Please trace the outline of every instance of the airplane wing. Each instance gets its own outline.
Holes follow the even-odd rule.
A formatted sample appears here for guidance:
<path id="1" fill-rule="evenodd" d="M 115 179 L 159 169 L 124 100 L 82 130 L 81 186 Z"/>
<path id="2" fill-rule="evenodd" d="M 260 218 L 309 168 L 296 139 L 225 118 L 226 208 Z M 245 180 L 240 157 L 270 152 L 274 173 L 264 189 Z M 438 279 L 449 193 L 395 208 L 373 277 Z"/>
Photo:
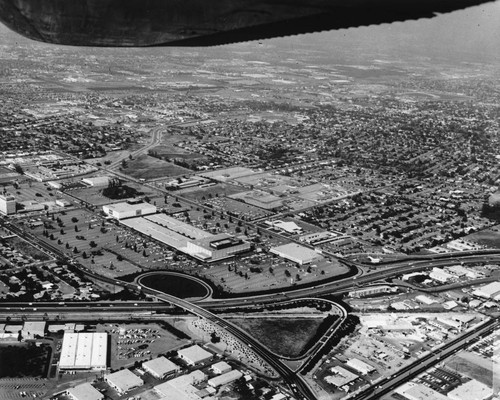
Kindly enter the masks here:
<path id="1" fill-rule="evenodd" d="M 361 26 L 432 17 L 436 15 L 488 2 L 492 0 L 0 0 L 0 20 L 11 29 L 29 38 L 40 41 L 64 45 L 87 46 L 139 47 L 144 46 L 207 46 Z"/>

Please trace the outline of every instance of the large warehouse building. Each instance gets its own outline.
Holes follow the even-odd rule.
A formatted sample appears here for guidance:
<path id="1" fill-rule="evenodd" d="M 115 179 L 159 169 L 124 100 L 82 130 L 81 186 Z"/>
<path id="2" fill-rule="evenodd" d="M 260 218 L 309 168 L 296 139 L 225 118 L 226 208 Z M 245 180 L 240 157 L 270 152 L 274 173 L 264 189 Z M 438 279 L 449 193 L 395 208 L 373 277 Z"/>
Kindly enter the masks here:
<path id="1" fill-rule="evenodd" d="M 150 204 L 145 202 L 141 202 L 137 203 L 133 202 L 122 202 L 108 205 L 104 205 L 102 208 L 104 212 L 109 216 L 114 218 L 118 220 L 146 215 L 153 214 L 157 212 L 156 206 Z"/>
<path id="2" fill-rule="evenodd" d="M 59 364 L 60 370 L 101 370 L 106 369 L 107 353 L 107 342 L 108 338 L 106 333 L 64 333 L 63 342 Z"/>
<path id="3" fill-rule="evenodd" d="M 321 255 L 315 251 L 303 246 L 293 243 L 278 246 L 270 249 L 270 252 L 284 258 L 294 262 L 300 265 L 306 265 L 324 259 Z"/>

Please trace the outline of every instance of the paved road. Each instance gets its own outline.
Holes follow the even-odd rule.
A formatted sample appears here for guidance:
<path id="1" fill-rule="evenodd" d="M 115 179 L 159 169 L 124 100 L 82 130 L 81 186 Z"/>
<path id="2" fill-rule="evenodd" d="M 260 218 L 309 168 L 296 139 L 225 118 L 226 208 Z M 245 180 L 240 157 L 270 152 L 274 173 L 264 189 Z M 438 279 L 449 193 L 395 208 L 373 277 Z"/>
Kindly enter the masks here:
<path id="1" fill-rule="evenodd" d="M 349 397 L 349 399 L 356 400 L 378 400 L 384 395 L 390 392 L 402 384 L 412 379 L 432 366 L 437 364 L 447 357 L 468 346 L 469 342 L 486 335 L 492 332 L 500 326 L 499 319 L 491 319 L 473 329 L 465 332 L 460 336 L 429 353 L 408 366 L 400 370 L 392 376 L 388 377 Z"/>

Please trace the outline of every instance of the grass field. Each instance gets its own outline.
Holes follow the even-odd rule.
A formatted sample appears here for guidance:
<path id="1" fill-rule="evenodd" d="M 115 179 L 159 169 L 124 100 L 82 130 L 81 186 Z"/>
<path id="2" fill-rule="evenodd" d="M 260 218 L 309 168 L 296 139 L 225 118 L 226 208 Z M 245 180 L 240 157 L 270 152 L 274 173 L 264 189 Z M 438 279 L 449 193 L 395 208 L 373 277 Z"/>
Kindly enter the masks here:
<path id="1" fill-rule="evenodd" d="M 146 155 L 142 155 L 137 158 L 132 160 L 126 160 L 127 167 L 122 169 L 122 172 L 132 177 L 142 179 L 151 179 L 172 176 L 182 175 L 188 173 L 192 173 L 192 171 L 188 169 L 174 165 L 174 164 Z"/>
<path id="2" fill-rule="evenodd" d="M 474 233 L 463 238 L 464 240 L 473 242 L 486 247 L 491 248 L 500 248 L 500 225 L 496 225 L 492 227 L 475 233 Z"/>
<path id="3" fill-rule="evenodd" d="M 254 338 L 258 340 L 272 351 L 278 354 L 291 357 L 299 355 L 309 341 L 315 334 L 323 319 L 321 318 L 297 318 L 279 317 L 277 318 L 230 318 L 231 322 L 252 334 Z"/>

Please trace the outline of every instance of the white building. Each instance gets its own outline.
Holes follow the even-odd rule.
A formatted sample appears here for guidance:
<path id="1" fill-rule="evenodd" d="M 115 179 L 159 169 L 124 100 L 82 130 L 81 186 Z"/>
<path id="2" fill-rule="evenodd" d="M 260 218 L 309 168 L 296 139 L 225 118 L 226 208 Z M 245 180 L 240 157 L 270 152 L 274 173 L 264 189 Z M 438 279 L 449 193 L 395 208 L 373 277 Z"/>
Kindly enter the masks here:
<path id="1" fill-rule="evenodd" d="M 156 206 L 150 204 L 145 202 L 135 203 L 125 202 L 106 205 L 102 206 L 103 212 L 112 217 L 119 220 L 126 218 L 137 217 L 139 216 L 153 214 L 157 212 Z"/>
<path id="2" fill-rule="evenodd" d="M 491 398 L 494 394 L 493 389 L 474 379 L 459 386 L 451 391 L 446 395 L 452 400 L 486 400 Z"/>
<path id="3" fill-rule="evenodd" d="M 21 334 L 24 340 L 25 339 L 32 339 L 36 336 L 43 337 L 45 336 L 46 325 L 46 321 L 25 321 L 23 325 L 23 328 Z"/>
<path id="4" fill-rule="evenodd" d="M 441 283 L 446 283 L 453 279 L 453 276 L 442 269 L 434 267 L 432 271 L 429 275 L 430 278 Z"/>
<path id="5" fill-rule="evenodd" d="M 484 298 L 491 299 L 489 298 L 493 298 L 497 295 L 500 294 L 500 282 L 497 281 L 483 286 L 473 292 L 473 295 Z"/>
<path id="6" fill-rule="evenodd" d="M 305 265 L 322 260 L 324 257 L 317 252 L 306 247 L 293 243 L 278 246 L 270 249 L 270 252 L 279 256 L 283 258 L 287 259 L 300 265 Z"/>
<path id="7" fill-rule="evenodd" d="M 298 234 L 302 233 L 303 229 L 294 222 L 292 221 L 286 221 L 277 220 L 273 221 L 266 221 L 265 223 L 270 226 L 288 233 L 294 234 Z"/>
<path id="8" fill-rule="evenodd" d="M 72 388 L 66 389 L 66 393 L 71 399 L 76 400 L 100 400 L 104 399 L 104 395 L 96 389 L 89 383 L 84 383 L 79 385 Z"/>
<path id="9" fill-rule="evenodd" d="M 113 179 L 107 176 L 97 176 L 99 177 L 94 177 L 82 179 L 82 182 L 87 185 L 93 187 L 108 187 L 111 181 Z"/>
<path id="10" fill-rule="evenodd" d="M 196 258 L 206 261 L 213 261 L 231 257 L 237 254 L 251 250 L 251 244 L 233 236 L 223 233 L 209 237 L 196 240 L 192 240 L 187 241 L 186 252 L 187 253 Z"/>
<path id="11" fill-rule="evenodd" d="M 221 386 L 226 385 L 241 378 L 243 375 L 240 371 L 236 370 L 233 370 L 226 373 L 208 380 L 208 384 L 213 387 L 217 388 Z"/>
<path id="12" fill-rule="evenodd" d="M 154 387 L 154 390 L 161 396 L 161 400 L 200 400 L 201 398 L 198 394 L 200 391 L 194 386 L 206 380 L 206 375 L 198 369 L 188 374 L 177 377 Z M 211 397 L 204 397 L 205 400 L 214 399 Z"/>
<path id="13" fill-rule="evenodd" d="M 355 370 L 363 375 L 366 375 L 376 370 L 375 369 L 375 368 L 369 364 L 363 361 L 356 358 L 352 358 L 347 361 L 346 365 Z"/>
<path id="14" fill-rule="evenodd" d="M 16 202 L 15 197 L 9 194 L 3 194 L 5 195 L 0 195 L 0 212 L 4 214 L 4 215 L 8 215 L 15 214 L 16 212 Z"/>
<path id="15" fill-rule="evenodd" d="M 188 364 L 191 365 L 196 365 L 201 363 L 212 359 L 213 354 L 205 350 L 197 345 L 193 345 L 193 346 L 177 351 L 178 356 Z"/>
<path id="16" fill-rule="evenodd" d="M 230 365 L 223 361 L 213 364 L 211 368 L 214 373 L 219 374 L 223 374 L 228 372 L 232 370 L 232 368 Z"/>
<path id="17" fill-rule="evenodd" d="M 105 376 L 106 382 L 116 390 L 119 394 L 123 394 L 131 390 L 140 387 L 145 383 L 140 378 L 128 369 L 124 369 Z"/>
<path id="18" fill-rule="evenodd" d="M 329 376 L 325 377 L 325 381 L 339 388 L 341 388 L 356 380 L 358 377 L 357 375 L 349 371 L 344 368 L 339 366 L 334 367 L 329 370 L 334 374 Z"/>
<path id="19" fill-rule="evenodd" d="M 107 333 L 65 333 L 63 339 L 59 368 L 62 370 L 101 370 L 106 369 L 107 355 Z"/>
<path id="20" fill-rule="evenodd" d="M 162 356 L 152 360 L 144 362 L 142 366 L 144 370 L 152 375 L 158 379 L 163 379 L 166 377 L 176 373 L 180 371 L 180 367 L 171 361 L 166 358 Z"/>
<path id="21" fill-rule="evenodd" d="M 423 385 L 411 382 L 396 388 L 395 392 L 409 400 L 450 400 L 446 396 L 430 388 Z"/>

